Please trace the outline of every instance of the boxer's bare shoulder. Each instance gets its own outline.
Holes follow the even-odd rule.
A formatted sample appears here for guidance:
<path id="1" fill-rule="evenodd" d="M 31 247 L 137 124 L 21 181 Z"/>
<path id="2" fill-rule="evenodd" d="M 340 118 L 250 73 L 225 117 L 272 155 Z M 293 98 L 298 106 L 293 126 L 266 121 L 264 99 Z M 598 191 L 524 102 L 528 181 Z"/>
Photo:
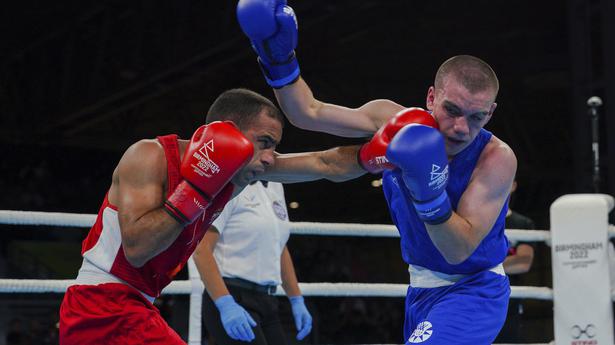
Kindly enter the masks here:
<path id="1" fill-rule="evenodd" d="M 493 135 L 489 142 L 483 150 L 478 160 L 471 177 L 468 194 L 472 194 L 473 186 L 477 183 L 486 187 L 483 189 L 490 192 L 486 194 L 496 199 L 505 200 L 515 175 L 517 167 L 517 160 L 513 150 L 504 142 Z"/>
<path id="2" fill-rule="evenodd" d="M 112 182 L 108 195 L 109 201 L 113 204 L 117 203 L 121 183 L 129 183 L 132 185 L 136 185 L 156 183 L 161 185 L 162 187 L 166 186 L 167 172 L 165 152 L 161 144 L 155 139 L 144 139 L 133 144 L 126 150 L 115 169 L 112 176 Z"/>
<path id="3" fill-rule="evenodd" d="M 509 145 L 494 135 L 491 138 L 489 142 L 485 147 L 479 158 L 476 168 L 479 169 L 484 168 L 490 170 L 497 169 L 497 171 L 512 171 L 516 171 L 517 161 L 515 154 Z"/>

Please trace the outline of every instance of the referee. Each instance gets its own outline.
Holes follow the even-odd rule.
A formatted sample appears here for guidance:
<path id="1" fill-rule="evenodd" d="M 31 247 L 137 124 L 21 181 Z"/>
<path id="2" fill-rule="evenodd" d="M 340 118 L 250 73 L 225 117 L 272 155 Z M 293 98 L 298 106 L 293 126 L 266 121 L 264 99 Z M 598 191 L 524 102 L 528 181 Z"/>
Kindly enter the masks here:
<path id="1" fill-rule="evenodd" d="M 290 301 L 297 331 L 297 339 L 301 340 L 311 332 L 312 318 L 306 307 L 299 288 L 291 257 L 286 244 L 290 234 L 290 227 L 282 183 L 256 181 L 247 187 L 237 196 L 227 204 L 223 211 L 213 223 L 194 253 L 194 259 L 208 294 L 203 296 L 203 318 L 204 326 L 213 336 L 217 344 L 239 344 L 249 342 L 259 345 L 288 344 L 278 313 L 278 300 L 273 296 L 278 285 L 282 285 Z"/>

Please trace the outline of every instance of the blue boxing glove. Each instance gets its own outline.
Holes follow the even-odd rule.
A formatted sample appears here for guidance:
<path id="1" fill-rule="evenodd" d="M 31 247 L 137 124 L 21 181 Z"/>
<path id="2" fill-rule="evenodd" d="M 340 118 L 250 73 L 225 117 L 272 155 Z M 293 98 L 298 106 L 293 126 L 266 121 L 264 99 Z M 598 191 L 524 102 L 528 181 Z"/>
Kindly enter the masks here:
<path id="1" fill-rule="evenodd" d="M 289 298 L 296 327 L 298 331 L 296 338 L 297 340 L 301 340 L 305 338 L 311 331 L 312 325 L 312 318 L 304 303 L 304 298 L 301 296 L 294 296 Z"/>
<path id="2" fill-rule="evenodd" d="M 214 302 L 220 313 L 221 321 L 226 332 L 232 339 L 249 342 L 252 341 L 255 337 L 252 327 L 256 326 L 256 323 L 245 309 L 235 302 L 234 298 L 230 295 L 225 295 L 215 300 Z"/>
<path id="3" fill-rule="evenodd" d="M 416 124 L 410 124 L 400 130 L 387 147 L 386 156 L 389 161 L 401 169 L 404 182 L 410 192 L 413 203 L 420 219 L 425 223 L 435 225 L 446 221 L 452 216 L 452 208 L 449 198 L 445 189 L 448 181 L 448 161 L 443 137 L 438 130 L 428 126 Z"/>
<path id="4" fill-rule="evenodd" d="M 299 66 L 294 51 L 297 45 L 298 28 L 297 21 L 293 9 L 286 5 L 286 0 L 239 0 L 237 7 L 237 17 L 242 30 L 251 41 L 253 48 L 259 56 L 258 61 L 265 76 L 267 83 L 274 88 L 279 88 L 292 83 L 298 79 L 300 74 Z"/>

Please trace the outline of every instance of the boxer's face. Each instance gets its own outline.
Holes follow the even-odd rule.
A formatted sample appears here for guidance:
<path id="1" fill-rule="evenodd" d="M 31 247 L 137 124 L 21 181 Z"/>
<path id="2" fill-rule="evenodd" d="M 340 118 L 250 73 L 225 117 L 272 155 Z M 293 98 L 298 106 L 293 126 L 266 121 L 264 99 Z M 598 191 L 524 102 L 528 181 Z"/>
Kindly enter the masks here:
<path id="1" fill-rule="evenodd" d="M 253 180 L 259 174 L 265 171 L 266 167 L 274 164 L 274 151 L 282 136 L 282 125 L 279 120 L 268 116 L 264 111 L 250 124 L 249 128 L 242 130 L 243 135 L 254 144 L 254 154 L 251 161 L 233 177 L 232 181 L 235 185 L 243 187 Z"/>
<path id="2" fill-rule="evenodd" d="M 431 110 L 440 127 L 440 131 L 444 137 L 446 150 L 449 156 L 454 156 L 470 145 L 479 133 L 481 128 L 489 121 L 497 105 L 494 101 L 495 97 L 495 93 L 491 90 L 484 91 L 473 93 L 469 91 L 453 77 L 446 77 L 443 83 L 443 87 L 437 91 L 433 86 L 429 88 L 427 98 L 427 108 Z"/>

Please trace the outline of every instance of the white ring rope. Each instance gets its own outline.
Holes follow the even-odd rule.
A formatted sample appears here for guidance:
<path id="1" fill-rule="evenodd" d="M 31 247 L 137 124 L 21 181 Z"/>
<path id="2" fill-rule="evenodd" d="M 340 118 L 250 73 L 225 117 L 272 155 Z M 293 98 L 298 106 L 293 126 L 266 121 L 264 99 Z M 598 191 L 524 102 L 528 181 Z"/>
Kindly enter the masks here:
<path id="1" fill-rule="evenodd" d="M 361 296 L 402 297 L 406 295 L 407 284 L 372 284 L 350 283 L 299 283 L 305 296 Z M 337 223 L 299 222 L 292 222 L 291 229 L 292 234 L 308 235 L 388 237 L 400 237 L 394 225 Z M 90 227 L 96 220 L 96 214 L 85 214 L 0 210 L 0 224 L 61 226 L 76 227 Z M 0 293 L 64 293 L 73 280 L 38 280 L 0 279 Z M 512 286 L 511 298 L 527 298 L 543 300 L 553 300 L 553 294 L 552 289 L 544 287 Z M 507 229 L 506 234 L 512 241 L 539 242 L 544 241 L 548 243 L 550 239 L 550 231 L 542 230 Z M 189 280 L 173 282 L 163 290 L 163 294 L 189 294 L 193 291 L 193 287 Z M 615 237 L 615 226 L 611 225 L 609 231 L 611 237 Z M 284 294 L 279 291 L 278 295 Z"/>
<path id="2" fill-rule="evenodd" d="M 25 211 L 0 210 L 0 224 L 23 225 L 41 225 L 56 226 L 79 227 L 87 228 L 92 226 L 94 224 L 97 215 L 93 214 L 79 214 L 71 213 L 49 212 Z"/>
<path id="3" fill-rule="evenodd" d="M 394 225 L 371 224 L 331 223 L 304 222 L 291 222 L 291 234 L 329 236 L 356 236 L 379 237 L 399 237 L 399 234 Z M 48 212 L 20 211 L 0 210 L 0 224 L 23 225 L 41 225 L 56 226 L 79 227 L 91 227 L 96 218 L 96 214 L 83 214 Z M 506 234 L 510 240 L 514 241 L 533 242 L 550 242 L 550 232 L 547 230 L 535 230 L 507 229 Z M 609 238 L 615 238 L 615 225 L 609 225 Z"/>
<path id="4" fill-rule="evenodd" d="M 304 296 L 349 297 L 405 297 L 408 286 L 407 284 L 389 284 L 379 283 L 375 284 L 361 283 L 299 283 L 300 288 Z M 64 293 L 73 282 L 71 279 L 65 280 L 12 279 L 0 279 L 0 293 Z M 542 300 L 553 300 L 553 293 L 552 289 L 545 287 L 511 286 L 511 298 L 522 298 Z M 190 280 L 184 280 L 182 281 L 174 281 L 161 292 L 164 294 L 189 294 L 194 292 Z M 285 296 L 283 289 L 278 289 L 276 295 L 281 296 Z"/>

